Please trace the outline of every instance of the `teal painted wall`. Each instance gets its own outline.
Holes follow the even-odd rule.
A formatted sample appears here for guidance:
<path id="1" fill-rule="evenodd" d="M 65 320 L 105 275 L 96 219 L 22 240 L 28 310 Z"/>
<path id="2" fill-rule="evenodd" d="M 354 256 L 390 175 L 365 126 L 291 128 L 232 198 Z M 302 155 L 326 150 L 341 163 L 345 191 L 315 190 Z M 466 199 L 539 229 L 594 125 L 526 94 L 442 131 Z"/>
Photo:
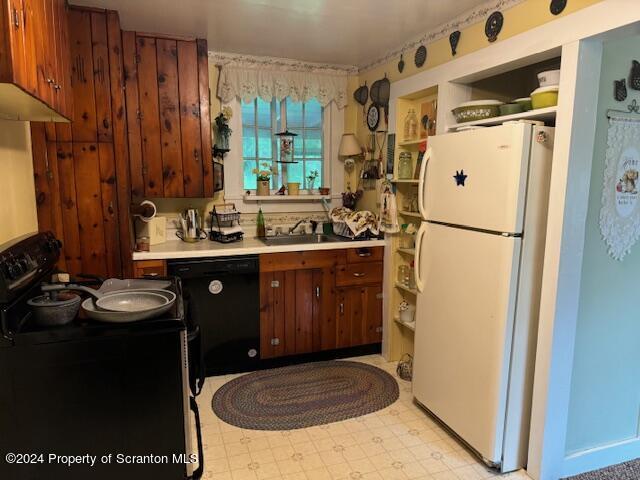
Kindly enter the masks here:
<path id="1" fill-rule="evenodd" d="M 602 69 L 598 102 L 598 115 L 587 219 L 578 322 L 575 348 L 566 449 L 568 454 L 637 437 L 640 411 L 640 242 L 620 263 L 609 256 L 599 230 L 599 219 L 608 127 L 606 112 L 609 108 L 622 109 L 635 98 L 640 102 L 640 92 L 628 89 L 629 98 L 621 104 L 613 99 L 613 81 L 629 77 L 632 59 L 640 60 L 640 36 L 604 44 Z"/>

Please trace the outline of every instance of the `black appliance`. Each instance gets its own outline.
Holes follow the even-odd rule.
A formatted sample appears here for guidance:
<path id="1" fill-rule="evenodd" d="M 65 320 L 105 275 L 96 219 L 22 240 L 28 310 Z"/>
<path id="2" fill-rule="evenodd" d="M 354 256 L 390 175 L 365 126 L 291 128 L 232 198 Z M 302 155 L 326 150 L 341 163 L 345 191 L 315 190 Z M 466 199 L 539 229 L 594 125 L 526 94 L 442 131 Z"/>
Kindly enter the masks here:
<path id="1" fill-rule="evenodd" d="M 200 328 L 204 363 L 207 375 L 213 375 L 254 370 L 258 368 L 260 356 L 259 260 L 257 255 L 218 258 L 206 258 L 168 261 L 168 274 L 181 277 L 185 297 L 189 307 L 191 316 Z"/>
<path id="2" fill-rule="evenodd" d="M 125 324 L 109 324 L 78 318 L 68 325 L 56 327 L 40 327 L 33 323 L 27 300 L 40 294 L 40 283 L 49 279 L 59 255 L 61 245 L 50 233 L 34 235 L 0 247 L 0 479 L 25 480 L 108 480 L 160 480 L 197 479 L 202 476 L 203 462 L 199 416 L 195 400 L 189 393 L 188 336 L 197 337 L 197 329 L 187 332 L 179 278 L 173 278 L 169 288 L 178 295 L 171 312 L 160 318 Z M 196 426 L 197 455 L 192 457 L 192 425 Z M 67 464 L 72 456 L 79 463 Z"/>

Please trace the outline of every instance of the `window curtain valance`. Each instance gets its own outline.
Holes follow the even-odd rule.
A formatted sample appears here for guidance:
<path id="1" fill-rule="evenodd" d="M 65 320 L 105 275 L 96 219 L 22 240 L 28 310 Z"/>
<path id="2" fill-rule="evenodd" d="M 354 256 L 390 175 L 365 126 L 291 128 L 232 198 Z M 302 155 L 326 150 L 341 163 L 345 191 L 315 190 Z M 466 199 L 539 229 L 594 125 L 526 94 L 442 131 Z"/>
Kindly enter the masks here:
<path id="1" fill-rule="evenodd" d="M 264 60 L 249 62 L 244 57 L 242 62 L 237 61 L 220 64 L 220 75 L 218 85 L 218 96 L 224 103 L 228 103 L 237 97 L 248 103 L 259 97 L 268 102 L 274 97 L 279 100 L 289 97 L 295 102 L 306 101 L 315 97 L 324 108 L 334 101 L 340 110 L 347 105 L 347 79 L 348 71 L 334 68 L 315 68 L 307 64 L 296 64 Z"/>

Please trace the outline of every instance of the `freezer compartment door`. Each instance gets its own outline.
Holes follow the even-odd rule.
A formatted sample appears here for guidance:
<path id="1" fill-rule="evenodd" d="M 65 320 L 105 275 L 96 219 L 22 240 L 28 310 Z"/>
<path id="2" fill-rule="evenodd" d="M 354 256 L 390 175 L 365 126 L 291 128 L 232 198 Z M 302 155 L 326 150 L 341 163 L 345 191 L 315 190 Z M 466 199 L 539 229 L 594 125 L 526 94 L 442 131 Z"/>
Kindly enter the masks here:
<path id="1" fill-rule="evenodd" d="M 501 461 L 513 323 L 515 307 L 518 265 L 520 253 L 520 239 L 437 225 L 428 224 L 422 245 L 420 268 L 424 283 L 424 292 L 418 295 L 415 340 L 413 383 L 413 394 L 418 401 L 452 429 L 486 459 L 497 464 Z"/>
<path id="2" fill-rule="evenodd" d="M 516 233 L 522 232 L 528 166 L 531 138 L 531 125 L 519 123 L 429 137 L 431 153 L 424 175 L 424 214 L 426 219 L 449 224 L 462 225 L 490 231 Z"/>

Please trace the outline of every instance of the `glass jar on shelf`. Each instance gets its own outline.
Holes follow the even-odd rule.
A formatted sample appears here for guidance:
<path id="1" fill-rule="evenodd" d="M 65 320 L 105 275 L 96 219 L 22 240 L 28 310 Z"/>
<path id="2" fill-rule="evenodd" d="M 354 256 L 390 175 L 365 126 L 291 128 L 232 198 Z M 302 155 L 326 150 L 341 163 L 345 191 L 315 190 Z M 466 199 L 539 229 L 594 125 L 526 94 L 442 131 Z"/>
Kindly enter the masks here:
<path id="1" fill-rule="evenodd" d="M 408 269 L 408 274 L 409 272 L 408 278 L 407 285 L 409 289 L 416 290 L 415 271 L 414 272 L 415 267 L 414 262 L 412 261 Z"/>
<path id="2" fill-rule="evenodd" d="M 406 282 L 408 278 L 409 272 L 408 273 L 409 268 L 408 266 L 403 264 L 398 266 L 397 275 L 397 282 L 402 285 L 406 285 L 405 282 Z"/>
<path id="3" fill-rule="evenodd" d="M 409 249 L 415 249 L 415 238 L 416 230 L 415 225 L 410 223 L 408 224 L 403 224 L 401 229 L 400 238 L 400 248 Z"/>
<path id="4" fill-rule="evenodd" d="M 418 139 L 418 119 L 414 109 L 409 109 L 404 122 L 404 141 L 410 141 Z"/>
<path id="5" fill-rule="evenodd" d="M 398 174 L 398 179 L 409 179 L 413 178 L 413 164 L 411 152 L 403 151 L 399 153 Z"/>

